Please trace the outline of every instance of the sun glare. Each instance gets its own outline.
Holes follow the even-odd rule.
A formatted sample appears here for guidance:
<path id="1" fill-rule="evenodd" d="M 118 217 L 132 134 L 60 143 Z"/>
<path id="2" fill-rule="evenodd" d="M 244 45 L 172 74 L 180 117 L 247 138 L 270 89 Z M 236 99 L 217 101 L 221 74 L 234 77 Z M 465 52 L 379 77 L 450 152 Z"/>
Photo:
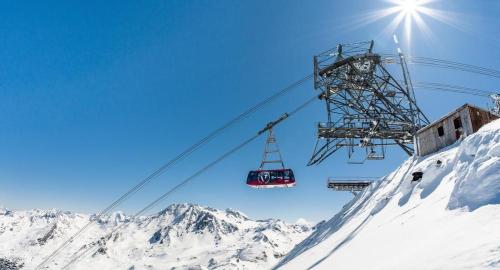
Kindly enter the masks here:
<path id="1" fill-rule="evenodd" d="M 434 2 L 441 1 L 439 0 L 382 0 L 390 4 L 385 8 L 368 13 L 360 19 L 362 20 L 361 25 L 366 25 L 384 18 L 393 17 L 385 27 L 382 32 L 390 36 L 394 35 L 399 28 L 402 32 L 409 45 L 411 40 L 414 25 L 417 29 L 426 39 L 433 40 L 434 38 L 426 20 L 430 18 L 452 26 L 457 24 L 452 12 L 439 10 L 431 7 Z"/>
<path id="2" fill-rule="evenodd" d="M 420 4 L 418 0 L 401 0 L 399 4 L 399 6 L 403 12 L 404 12 L 407 14 L 411 14 L 418 11 L 419 6 Z"/>

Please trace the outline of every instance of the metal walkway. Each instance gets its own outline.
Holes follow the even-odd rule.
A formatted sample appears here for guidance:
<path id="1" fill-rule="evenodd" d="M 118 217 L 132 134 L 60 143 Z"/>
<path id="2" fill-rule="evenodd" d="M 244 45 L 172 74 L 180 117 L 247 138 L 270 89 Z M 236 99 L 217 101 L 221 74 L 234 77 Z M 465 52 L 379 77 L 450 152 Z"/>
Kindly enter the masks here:
<path id="1" fill-rule="evenodd" d="M 373 177 L 329 177 L 327 181 L 327 187 L 336 191 L 349 191 L 355 195 L 359 192 L 363 191 L 366 187 L 370 186 L 374 181 L 377 181 L 381 178 Z"/>

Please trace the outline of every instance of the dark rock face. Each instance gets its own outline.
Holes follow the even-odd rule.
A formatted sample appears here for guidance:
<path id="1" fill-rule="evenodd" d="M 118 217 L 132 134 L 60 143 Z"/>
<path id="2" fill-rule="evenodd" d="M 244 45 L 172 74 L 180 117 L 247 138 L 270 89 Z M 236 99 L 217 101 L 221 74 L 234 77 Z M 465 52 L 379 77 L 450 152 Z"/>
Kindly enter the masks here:
<path id="1" fill-rule="evenodd" d="M 55 230 L 57 227 L 57 225 L 55 223 L 44 236 L 37 239 L 38 244 L 43 245 L 47 242 L 48 239 L 52 239 L 54 235 Z"/>
<path id="2" fill-rule="evenodd" d="M 161 230 L 157 230 L 149 240 L 149 243 L 152 244 L 159 242 L 162 238 L 162 234 Z"/>
<path id="3" fill-rule="evenodd" d="M 228 216 L 232 216 L 238 219 L 246 220 L 250 220 L 245 215 L 240 212 L 236 210 L 230 209 L 226 209 L 225 212 Z"/>
<path id="4" fill-rule="evenodd" d="M 0 270 L 15 270 L 22 269 L 24 265 L 20 260 L 16 259 L 12 259 L 0 258 Z"/>
<path id="5" fill-rule="evenodd" d="M 237 226 L 215 216 L 211 211 L 216 212 L 217 210 L 209 208 L 204 208 L 193 205 L 172 205 L 160 214 L 163 215 L 168 215 L 173 217 L 172 221 L 154 233 L 149 240 L 149 243 L 170 244 L 170 234 L 172 233 L 177 236 L 192 233 L 197 234 L 210 233 L 214 235 L 216 240 L 220 239 L 222 235 L 232 234 L 240 229 Z M 237 215 L 236 212 L 232 215 L 242 219 L 243 222 L 248 219 L 242 215 Z"/>
<path id="6" fill-rule="evenodd" d="M 203 231 L 207 229 L 210 233 L 219 233 L 226 234 L 233 233 L 239 229 L 235 226 L 222 220 L 218 219 L 210 213 L 204 212 L 199 215 L 191 227 L 193 232 L 199 232 Z"/>

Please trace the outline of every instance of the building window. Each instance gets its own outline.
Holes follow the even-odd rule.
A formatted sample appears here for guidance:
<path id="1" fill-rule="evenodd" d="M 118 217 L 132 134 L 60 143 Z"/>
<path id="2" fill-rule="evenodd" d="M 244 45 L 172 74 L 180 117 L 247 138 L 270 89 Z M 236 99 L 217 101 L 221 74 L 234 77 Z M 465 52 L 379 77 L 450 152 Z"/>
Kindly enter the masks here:
<path id="1" fill-rule="evenodd" d="M 461 128 L 462 126 L 462 122 L 460 117 L 458 117 L 453 120 L 453 121 L 455 129 Z"/>
<path id="2" fill-rule="evenodd" d="M 444 130 L 443 126 L 439 126 L 437 130 L 438 130 L 438 133 L 439 137 L 445 136 L 444 135 Z"/>

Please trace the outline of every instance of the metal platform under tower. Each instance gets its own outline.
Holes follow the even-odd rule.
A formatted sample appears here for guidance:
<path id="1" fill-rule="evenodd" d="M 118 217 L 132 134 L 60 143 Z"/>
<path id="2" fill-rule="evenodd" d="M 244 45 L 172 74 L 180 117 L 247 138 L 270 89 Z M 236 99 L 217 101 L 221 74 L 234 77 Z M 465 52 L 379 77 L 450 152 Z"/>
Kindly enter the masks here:
<path id="1" fill-rule="evenodd" d="M 379 178 L 356 177 L 330 177 L 327 181 L 327 187 L 336 191 L 349 191 L 355 195 L 371 185 L 375 181 L 379 180 Z"/>
<path id="2" fill-rule="evenodd" d="M 400 53 L 400 66 L 398 62 L 397 70 L 401 70 L 398 80 L 385 66 L 389 63 L 380 55 L 373 52 L 374 41 L 339 45 L 335 48 L 314 57 L 314 87 L 323 92 L 320 98 L 325 101 L 327 116 L 327 121 L 318 123 L 317 130 L 317 142 L 312 156 L 307 165 L 319 164 L 341 148 L 346 148 L 350 163 L 362 163 L 366 160 L 384 159 L 385 155 L 385 147 L 389 145 L 396 145 L 402 148 L 408 155 L 413 155 L 413 137 L 417 130 L 429 123 L 427 118 L 417 106 L 404 56 Z M 355 154 L 357 148 L 362 149 L 362 154 Z M 395 65 L 394 58 L 391 64 Z"/>

